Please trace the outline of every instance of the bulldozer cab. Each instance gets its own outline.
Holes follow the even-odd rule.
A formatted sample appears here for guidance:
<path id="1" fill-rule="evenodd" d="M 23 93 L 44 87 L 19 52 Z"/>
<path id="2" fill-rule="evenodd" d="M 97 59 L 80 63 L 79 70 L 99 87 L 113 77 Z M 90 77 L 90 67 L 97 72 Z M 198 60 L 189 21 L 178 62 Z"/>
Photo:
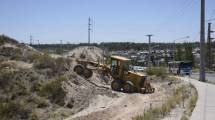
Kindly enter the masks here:
<path id="1" fill-rule="evenodd" d="M 130 61 L 130 59 L 120 56 L 111 56 L 111 74 L 116 78 L 123 78 L 123 75 L 128 73 L 129 69 Z"/>

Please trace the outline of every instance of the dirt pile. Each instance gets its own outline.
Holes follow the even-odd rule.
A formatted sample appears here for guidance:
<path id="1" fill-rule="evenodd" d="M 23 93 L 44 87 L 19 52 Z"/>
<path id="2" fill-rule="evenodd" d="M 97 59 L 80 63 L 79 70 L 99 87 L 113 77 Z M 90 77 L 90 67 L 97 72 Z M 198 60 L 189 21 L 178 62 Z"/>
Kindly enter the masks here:
<path id="1" fill-rule="evenodd" d="M 73 72 L 73 67 L 75 64 L 74 59 L 84 55 L 86 59 L 95 60 L 99 59 L 102 55 L 102 51 L 98 48 L 94 47 L 83 47 L 77 48 L 69 54 L 75 54 L 75 58 L 59 57 L 55 58 L 50 55 L 46 53 L 39 52 L 32 48 L 27 45 L 21 44 L 15 40 L 5 37 L 0 36 L 0 105 L 0 115 L 1 119 L 14 119 L 31 120 L 58 119 L 62 119 L 80 111 L 86 108 L 93 100 L 93 99 L 99 95 L 111 97 L 112 98 L 118 96 L 113 93 L 107 84 L 110 83 L 110 80 L 104 79 L 101 76 L 97 71 L 89 80 L 79 76 Z"/>
<path id="2" fill-rule="evenodd" d="M 102 95 L 110 97 L 117 97 L 117 95 L 113 93 L 111 89 L 110 88 L 106 88 L 103 86 L 99 86 L 101 85 L 94 82 L 91 80 L 87 80 L 75 74 L 70 74 L 70 81 L 67 81 L 65 85 L 64 83 L 64 86 L 68 93 L 67 98 L 67 104 L 70 104 L 71 107 L 71 103 L 73 108 L 74 112 L 74 113 L 78 112 L 89 106 L 90 102 L 92 102 L 93 98 L 97 96 L 98 95 Z M 70 102 L 74 102 L 72 103 Z"/>
<path id="3" fill-rule="evenodd" d="M 103 50 L 99 49 L 101 48 L 90 46 L 80 46 L 82 47 L 78 47 L 69 52 L 64 56 L 67 56 L 73 58 L 79 59 L 80 58 L 92 61 L 99 61 L 103 59 Z"/>
<path id="4" fill-rule="evenodd" d="M 26 44 L 19 43 L 19 42 L 13 39 L 6 36 L 0 36 L 0 60 L 16 60 L 28 62 L 32 62 L 32 59 L 30 59 L 33 55 L 40 54 L 42 54 L 36 50 L 28 45 Z"/>
<path id="5" fill-rule="evenodd" d="M 69 101 L 72 101 L 75 109 L 74 113 L 78 112 L 89 106 L 89 104 L 93 102 L 94 98 L 95 98 L 100 95 L 109 97 L 113 98 L 118 96 L 114 93 L 113 92 L 110 87 L 111 79 L 103 76 L 98 72 L 100 71 L 95 69 L 93 72 L 93 76 L 91 78 L 87 79 L 84 78 L 80 76 L 75 73 L 71 72 L 69 75 L 70 77 L 70 81 L 67 81 L 67 84 L 65 84 L 65 87 L 68 93 L 68 98 L 67 100 L 70 105 Z M 73 69 L 75 65 L 77 65 L 77 63 L 75 61 L 75 59 L 83 59 L 91 61 L 96 61 L 100 60 L 103 56 L 103 51 L 100 49 L 101 48 L 84 46 L 85 47 L 79 47 L 74 49 L 65 55 L 65 56 L 70 58 L 73 59 L 73 63 L 71 68 Z"/>

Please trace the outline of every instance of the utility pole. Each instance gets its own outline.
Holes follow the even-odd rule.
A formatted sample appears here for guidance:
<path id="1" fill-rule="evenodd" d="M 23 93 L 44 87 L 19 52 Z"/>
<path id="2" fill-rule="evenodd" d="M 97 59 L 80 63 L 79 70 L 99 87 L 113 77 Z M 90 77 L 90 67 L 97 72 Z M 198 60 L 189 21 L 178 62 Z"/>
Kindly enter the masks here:
<path id="1" fill-rule="evenodd" d="M 88 23 L 88 44 L 90 44 L 90 39 L 91 35 L 90 37 L 91 28 L 91 24 L 92 26 L 91 22 L 91 18 L 89 16 Z"/>
<path id="2" fill-rule="evenodd" d="M 154 35 L 151 34 L 147 34 L 149 35 L 145 35 L 149 38 L 148 50 L 149 52 L 148 57 L 148 67 L 150 67 L 151 57 L 151 37 Z"/>
<path id="3" fill-rule="evenodd" d="M 201 0 L 201 16 L 200 20 L 201 18 L 200 23 L 200 74 L 199 78 L 200 78 L 199 80 L 203 82 L 207 81 L 205 79 L 205 0 Z"/>
<path id="4" fill-rule="evenodd" d="M 39 48 L 40 44 L 39 40 L 37 40 L 38 44 L 38 50 Z"/>
<path id="5" fill-rule="evenodd" d="M 30 36 L 30 46 L 34 45 L 33 44 L 33 38 L 31 34 Z"/>
<path id="6" fill-rule="evenodd" d="M 212 40 L 215 38 L 211 38 L 211 33 L 215 32 L 211 30 L 211 24 L 213 23 L 208 23 L 208 30 L 207 43 L 207 58 L 208 56 L 207 61 L 207 66 L 210 70 L 211 69 L 212 59 L 212 55 L 211 57 L 212 51 L 211 50 Z"/>
<path id="7" fill-rule="evenodd" d="M 60 48 L 61 56 L 63 53 L 63 49 L 62 40 L 60 40 Z"/>

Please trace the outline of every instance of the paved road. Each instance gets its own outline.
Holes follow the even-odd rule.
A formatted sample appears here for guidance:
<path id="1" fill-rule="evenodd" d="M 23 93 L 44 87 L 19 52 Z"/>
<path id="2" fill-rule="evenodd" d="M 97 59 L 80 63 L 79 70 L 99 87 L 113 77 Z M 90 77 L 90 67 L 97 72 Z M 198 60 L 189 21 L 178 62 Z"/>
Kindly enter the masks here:
<path id="1" fill-rule="evenodd" d="M 189 81 L 197 88 L 198 94 L 198 99 L 196 107 L 195 107 L 191 117 L 190 120 L 215 120 L 215 85 L 207 83 L 205 83 L 189 78 L 182 77 L 184 78 L 181 78 L 187 81 Z"/>
<path id="2" fill-rule="evenodd" d="M 206 80 L 210 82 L 215 84 L 215 73 L 206 73 Z M 199 79 L 199 73 L 192 73 L 191 77 L 195 79 Z"/>

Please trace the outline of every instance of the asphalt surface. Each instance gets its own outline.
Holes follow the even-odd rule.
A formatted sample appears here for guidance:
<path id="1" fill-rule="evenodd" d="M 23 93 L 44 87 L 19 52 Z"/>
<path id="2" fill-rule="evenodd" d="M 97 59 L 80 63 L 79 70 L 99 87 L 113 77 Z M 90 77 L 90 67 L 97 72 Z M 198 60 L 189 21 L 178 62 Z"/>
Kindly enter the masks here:
<path id="1" fill-rule="evenodd" d="M 191 82 L 196 88 L 198 92 L 198 98 L 196 106 L 191 116 L 190 120 L 215 120 L 215 85 L 213 84 L 201 82 L 197 80 L 192 79 L 187 77 L 181 77 L 186 81 Z"/>
<path id="2" fill-rule="evenodd" d="M 206 79 L 207 81 L 215 84 L 215 73 L 206 73 Z M 199 72 L 197 73 L 192 73 L 191 77 L 195 79 L 199 80 Z"/>

